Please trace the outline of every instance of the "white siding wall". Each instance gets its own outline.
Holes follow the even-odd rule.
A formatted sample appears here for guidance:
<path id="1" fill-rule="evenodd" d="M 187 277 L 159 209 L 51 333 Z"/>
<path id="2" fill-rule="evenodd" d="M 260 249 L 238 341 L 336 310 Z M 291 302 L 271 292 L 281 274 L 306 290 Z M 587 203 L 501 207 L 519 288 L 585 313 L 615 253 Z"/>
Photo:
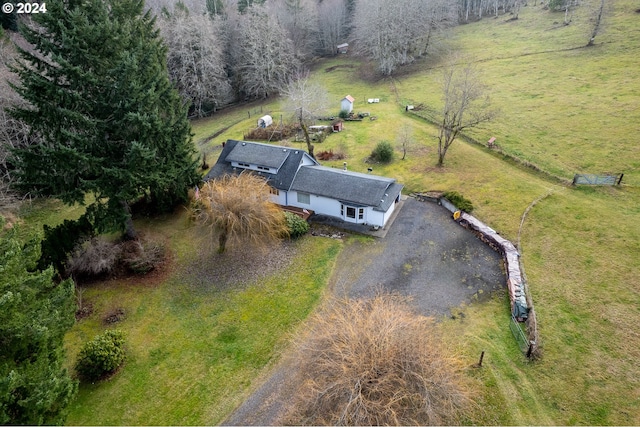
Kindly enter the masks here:
<path id="1" fill-rule="evenodd" d="M 384 225 L 385 220 L 388 219 L 388 215 L 382 212 L 373 210 L 373 208 L 368 208 L 368 210 L 366 214 L 367 222 L 372 225 L 376 225 L 381 227 L 385 226 Z"/>
<path id="2" fill-rule="evenodd" d="M 272 194 L 270 195 L 273 202 L 277 204 L 285 206 L 287 201 L 287 192 L 282 190 L 279 190 L 279 194 L 278 195 Z"/>
<path id="3" fill-rule="evenodd" d="M 345 111 L 350 112 L 353 110 L 353 103 L 346 99 L 343 99 L 341 102 L 341 111 Z"/>
<path id="4" fill-rule="evenodd" d="M 292 206 L 312 210 L 318 214 L 336 217 L 345 220 L 341 213 L 341 203 L 337 200 L 321 196 L 311 194 L 309 198 L 310 202 L 309 204 L 297 202 L 297 191 L 292 191 L 288 192 L 280 190 L 279 195 L 271 195 L 274 202 L 284 206 Z M 392 204 L 387 212 L 374 211 L 372 207 L 366 207 L 364 214 L 364 223 L 383 227 L 395 209 L 396 203 Z"/>
<path id="5" fill-rule="evenodd" d="M 297 201 L 297 191 L 290 191 L 288 194 L 288 205 L 312 210 L 319 214 L 340 217 L 340 203 L 336 200 L 311 194 L 309 204 L 301 203 Z"/>

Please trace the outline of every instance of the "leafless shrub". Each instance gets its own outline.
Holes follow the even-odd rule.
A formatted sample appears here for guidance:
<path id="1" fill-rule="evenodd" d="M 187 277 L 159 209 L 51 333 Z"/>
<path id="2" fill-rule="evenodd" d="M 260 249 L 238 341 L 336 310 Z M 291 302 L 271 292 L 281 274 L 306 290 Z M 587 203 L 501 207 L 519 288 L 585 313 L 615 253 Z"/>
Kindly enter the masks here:
<path id="1" fill-rule="evenodd" d="M 67 263 L 67 271 L 75 277 L 84 276 L 97 276 L 111 273 L 115 268 L 121 249 L 117 244 L 108 241 L 103 238 L 97 237 L 82 243 L 76 248 Z"/>
<path id="2" fill-rule="evenodd" d="M 134 273 L 139 274 L 147 273 L 155 269 L 165 259 L 165 249 L 163 245 L 152 242 L 143 242 L 139 240 L 132 240 L 121 243 L 121 251 L 120 260 L 127 270 Z"/>
<path id="3" fill-rule="evenodd" d="M 414 314 L 402 297 L 380 295 L 370 300 L 333 300 L 315 317 L 302 342 L 298 344 L 297 360 L 300 389 L 287 420 L 293 424 L 334 425 L 445 425 L 460 423 L 470 405 L 469 388 L 461 376 L 462 362 L 447 351 L 435 328 L 433 319 Z"/>
<path id="4" fill-rule="evenodd" d="M 319 152 L 316 156 L 318 160 L 326 161 L 331 160 L 337 160 L 344 159 L 345 157 L 344 153 L 339 152 L 335 152 L 331 149 L 328 150 Z"/>

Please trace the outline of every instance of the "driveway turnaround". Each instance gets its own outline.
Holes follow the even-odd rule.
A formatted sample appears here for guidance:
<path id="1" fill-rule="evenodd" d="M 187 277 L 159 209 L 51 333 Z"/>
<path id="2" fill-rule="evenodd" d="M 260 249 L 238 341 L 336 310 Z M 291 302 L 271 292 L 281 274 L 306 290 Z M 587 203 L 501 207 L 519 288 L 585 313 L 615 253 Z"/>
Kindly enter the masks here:
<path id="1" fill-rule="evenodd" d="M 485 299 L 498 290 L 506 288 L 501 256 L 478 239 L 470 232 L 454 222 L 449 211 L 436 204 L 408 198 L 384 239 L 377 239 L 372 242 L 362 242 L 348 243 L 348 250 L 342 251 L 336 267 L 334 291 L 336 295 L 354 298 L 371 297 L 377 292 L 396 293 L 412 297 L 414 305 L 421 314 L 434 316 L 449 315 L 452 309 L 462 304 Z"/>
<path id="2" fill-rule="evenodd" d="M 493 292 L 507 288 L 500 255 L 452 220 L 450 212 L 435 203 L 417 201 L 412 198 L 407 198 L 385 237 L 368 241 L 356 240 L 347 241 L 346 246 L 339 257 L 332 280 L 333 293 L 339 297 L 368 298 L 379 292 L 410 296 L 418 312 L 425 315 L 440 317 L 455 314 L 455 307 L 488 298 Z M 296 388 L 285 356 L 282 362 L 271 375 L 223 424 L 228 425 L 282 425 L 287 406 Z"/>

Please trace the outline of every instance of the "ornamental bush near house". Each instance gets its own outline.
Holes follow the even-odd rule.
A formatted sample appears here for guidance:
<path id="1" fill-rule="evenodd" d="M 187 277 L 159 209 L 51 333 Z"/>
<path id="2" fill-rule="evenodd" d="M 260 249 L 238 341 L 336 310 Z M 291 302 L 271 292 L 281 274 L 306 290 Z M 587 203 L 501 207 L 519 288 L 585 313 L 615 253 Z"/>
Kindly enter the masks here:
<path id="1" fill-rule="evenodd" d="M 474 208 L 471 201 L 460 194 L 456 191 L 450 191 L 443 193 L 443 197 L 450 201 L 453 204 L 460 210 L 468 213 L 472 212 Z"/>
<path id="2" fill-rule="evenodd" d="M 108 330 L 102 334 L 95 337 L 92 341 L 85 343 L 78 356 L 76 366 L 76 370 L 82 380 L 95 381 L 108 374 L 115 372 L 117 368 L 121 366 L 125 359 L 124 344 L 125 343 L 124 334 L 121 330 Z"/>
<path id="3" fill-rule="evenodd" d="M 384 163 L 387 163 L 391 161 L 393 157 L 393 148 L 388 141 L 380 141 L 376 146 L 370 155 L 371 159 Z"/>
<path id="4" fill-rule="evenodd" d="M 290 212 L 285 212 L 285 215 L 290 238 L 297 238 L 307 233 L 309 229 L 309 225 L 306 220 Z"/>

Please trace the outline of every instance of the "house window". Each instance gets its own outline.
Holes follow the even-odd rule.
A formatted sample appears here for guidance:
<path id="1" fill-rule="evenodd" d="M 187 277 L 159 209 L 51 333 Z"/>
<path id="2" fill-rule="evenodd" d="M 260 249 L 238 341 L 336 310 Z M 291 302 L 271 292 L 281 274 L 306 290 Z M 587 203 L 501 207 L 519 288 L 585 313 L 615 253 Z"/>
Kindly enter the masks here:
<path id="1" fill-rule="evenodd" d="M 340 215 L 341 217 L 344 216 L 344 206 L 345 205 L 341 204 L 340 209 Z"/>
<path id="2" fill-rule="evenodd" d="M 238 163 L 239 166 L 244 167 L 248 167 L 246 168 L 250 167 L 250 165 L 246 163 Z"/>
<path id="3" fill-rule="evenodd" d="M 298 203 L 309 204 L 310 204 L 310 195 L 307 193 L 302 193 L 298 192 L 297 195 L 297 199 Z"/>
<path id="4" fill-rule="evenodd" d="M 266 171 L 270 171 L 271 170 L 267 167 L 259 166 L 257 166 L 257 169 Z"/>
<path id="5" fill-rule="evenodd" d="M 356 208 L 347 206 L 347 217 L 355 219 L 356 212 Z"/>
<path id="6" fill-rule="evenodd" d="M 364 216 L 364 208 L 358 208 L 358 218 L 359 220 L 363 220 Z"/>
<path id="7" fill-rule="evenodd" d="M 278 196 L 279 194 L 279 190 L 275 188 L 271 187 L 269 187 L 270 194 L 272 194 Z"/>

